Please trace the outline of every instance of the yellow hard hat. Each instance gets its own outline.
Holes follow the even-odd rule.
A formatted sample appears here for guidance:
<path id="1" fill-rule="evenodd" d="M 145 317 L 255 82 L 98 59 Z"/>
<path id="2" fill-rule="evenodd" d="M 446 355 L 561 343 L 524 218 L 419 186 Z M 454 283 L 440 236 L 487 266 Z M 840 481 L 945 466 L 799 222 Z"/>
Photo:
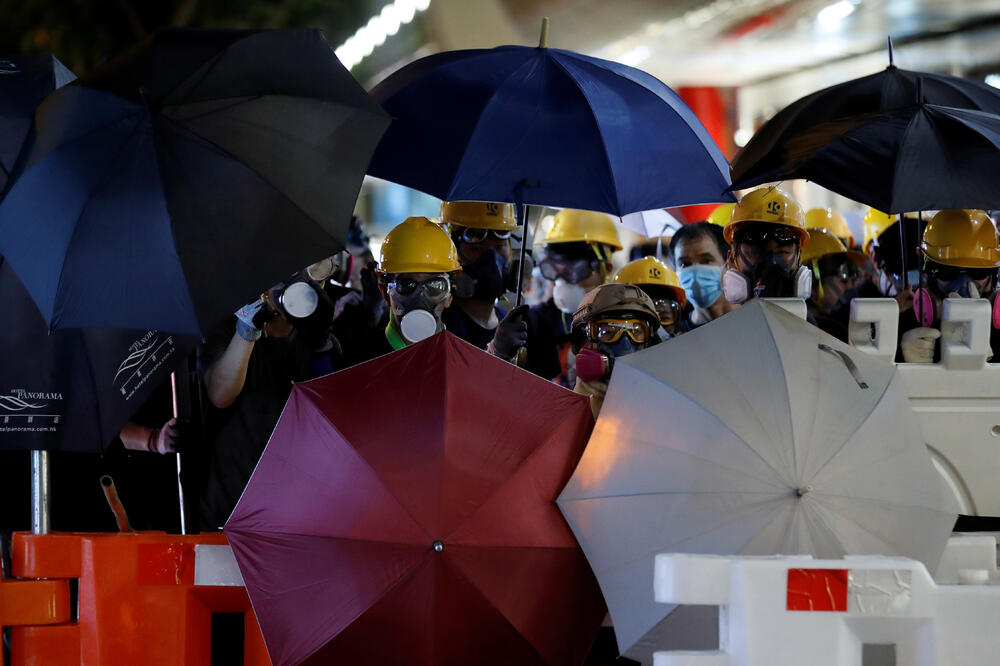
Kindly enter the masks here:
<path id="1" fill-rule="evenodd" d="M 898 221 L 898 216 L 887 214 L 874 208 L 870 208 L 863 219 L 863 235 L 864 243 L 863 250 L 868 251 L 870 243 L 875 240 L 890 226 Z"/>
<path id="2" fill-rule="evenodd" d="M 686 295 L 684 290 L 680 285 L 677 275 L 672 269 L 660 260 L 654 257 L 644 257 L 628 263 L 611 278 L 610 282 L 614 283 L 631 284 L 639 286 L 655 286 L 667 288 L 674 294 L 674 298 L 684 307 L 686 303 Z"/>
<path id="3" fill-rule="evenodd" d="M 722 204 L 714 209 L 707 219 L 707 222 L 714 224 L 718 226 L 725 227 L 729 224 L 731 218 L 736 204 L 729 203 L 727 204 Z"/>
<path id="4" fill-rule="evenodd" d="M 788 227 L 799 237 L 800 247 L 805 247 L 809 238 L 802 209 L 795 199 L 788 194 L 774 186 L 757 188 L 747 194 L 736 204 L 730 221 L 724 231 L 725 241 L 733 243 L 733 234 L 740 228 L 752 223 L 763 223 Z"/>
<path id="5" fill-rule="evenodd" d="M 834 254 L 845 254 L 854 263 L 859 266 L 864 263 L 864 256 L 858 252 L 849 250 L 833 231 L 822 228 L 809 228 L 808 232 L 810 240 L 807 246 L 803 249 L 801 259 L 802 263 Z"/>
<path id="6" fill-rule="evenodd" d="M 452 224 L 464 227 L 497 230 L 516 230 L 518 226 L 514 204 L 472 201 L 462 201 L 460 202 L 442 202 L 440 209 L 440 224 Z"/>
<path id="7" fill-rule="evenodd" d="M 451 272 L 460 270 L 456 247 L 448 235 L 441 227 L 424 217 L 411 217 L 392 229 L 386 236 L 381 247 L 380 270 L 384 273 L 392 274 L 405 273 L 432 273 Z"/>
<path id="8" fill-rule="evenodd" d="M 921 247 L 922 253 L 930 259 L 938 263 L 956 267 L 981 268 L 997 266 L 1000 261 L 1000 244 L 994 224 L 983 210 L 973 210 L 951 209 L 939 211 L 930 221 L 924 232 Z"/>
<path id="9" fill-rule="evenodd" d="M 844 217 L 830 208 L 815 208 L 806 212 L 805 216 L 806 228 L 809 230 L 820 228 L 825 229 L 831 232 L 838 238 L 844 241 L 847 246 L 854 246 L 854 237 Z"/>
<path id="10" fill-rule="evenodd" d="M 612 247 L 618 250 L 622 249 L 617 230 L 617 226 L 612 217 L 606 214 L 597 212 L 572 209 L 562 209 L 555 216 L 551 227 L 545 237 L 545 243 L 581 242 L 601 243 Z"/>

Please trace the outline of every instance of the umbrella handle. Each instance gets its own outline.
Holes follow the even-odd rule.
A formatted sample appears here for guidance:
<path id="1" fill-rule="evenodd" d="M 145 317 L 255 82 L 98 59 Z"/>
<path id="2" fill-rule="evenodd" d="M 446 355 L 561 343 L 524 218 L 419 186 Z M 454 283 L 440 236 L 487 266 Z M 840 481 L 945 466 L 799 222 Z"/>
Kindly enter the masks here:
<path id="1" fill-rule="evenodd" d="M 823 343 L 818 343 L 818 349 L 832 354 L 838 357 L 842 361 L 849 371 L 855 381 L 861 389 L 868 389 L 869 385 L 864 381 L 859 370 L 853 360 L 845 353 L 832 347 Z"/>

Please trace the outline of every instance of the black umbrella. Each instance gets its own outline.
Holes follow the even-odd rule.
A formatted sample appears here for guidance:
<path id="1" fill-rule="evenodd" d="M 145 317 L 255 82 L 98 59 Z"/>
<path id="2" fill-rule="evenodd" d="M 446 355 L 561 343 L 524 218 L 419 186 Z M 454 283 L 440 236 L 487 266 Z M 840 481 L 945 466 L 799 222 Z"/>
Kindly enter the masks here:
<path id="1" fill-rule="evenodd" d="M 141 405 L 197 345 L 198 339 L 153 331 L 98 328 L 61 330 L 48 335 L 46 324 L 9 264 L 0 257 L 0 301 L 4 309 L 4 324 L 0 329 L 0 450 L 31 450 L 100 452 L 109 444 Z"/>
<path id="2" fill-rule="evenodd" d="M 732 189 L 742 189 L 776 180 L 773 176 L 785 162 L 784 148 L 787 142 L 820 125 L 866 114 L 877 114 L 910 106 L 919 101 L 935 105 L 1000 113 L 1000 91 L 982 82 L 938 74 L 899 69 L 892 62 L 892 52 L 890 43 L 890 65 L 881 72 L 832 86 L 803 97 L 783 109 L 761 127 L 731 163 Z"/>
<path id="3" fill-rule="evenodd" d="M 133 51 L 49 96 L 36 113 L 36 140 L 26 156 L 24 169 L 0 206 L 0 246 L 51 327 L 109 326 L 200 334 L 260 292 L 306 266 L 343 248 L 367 160 L 390 120 L 344 68 L 319 30 L 219 31 L 163 29 Z"/>
<path id="4" fill-rule="evenodd" d="M 890 213 L 950 208 L 1000 209 L 1000 116 L 990 113 L 922 103 L 885 113 L 868 114 L 817 125 L 785 140 L 771 155 L 776 158 L 774 167 L 761 174 L 761 183 L 791 179 L 808 179 L 844 196 Z"/>

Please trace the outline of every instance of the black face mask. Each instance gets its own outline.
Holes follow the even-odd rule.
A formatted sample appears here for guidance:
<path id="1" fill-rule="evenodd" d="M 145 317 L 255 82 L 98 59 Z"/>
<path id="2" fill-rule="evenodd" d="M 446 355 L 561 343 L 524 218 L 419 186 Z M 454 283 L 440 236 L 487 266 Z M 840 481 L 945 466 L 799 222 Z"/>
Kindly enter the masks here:
<path id="1" fill-rule="evenodd" d="M 754 267 L 751 277 L 754 293 L 758 297 L 786 297 L 796 294 L 796 286 L 789 264 L 772 251 L 766 251 L 762 258 Z"/>
<path id="2" fill-rule="evenodd" d="M 499 253 L 493 250 L 485 250 L 475 262 L 464 266 L 462 272 L 455 278 L 455 296 L 461 298 L 473 298 L 485 300 L 493 300 L 503 295 L 510 277 L 510 262 Z"/>

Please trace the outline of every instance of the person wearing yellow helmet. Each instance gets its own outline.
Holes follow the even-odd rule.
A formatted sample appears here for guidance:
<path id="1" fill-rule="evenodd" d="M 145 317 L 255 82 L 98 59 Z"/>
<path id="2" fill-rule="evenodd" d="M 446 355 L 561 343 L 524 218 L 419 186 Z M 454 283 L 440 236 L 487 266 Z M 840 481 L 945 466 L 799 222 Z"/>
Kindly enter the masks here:
<path id="1" fill-rule="evenodd" d="M 860 268 L 865 262 L 865 257 L 858 252 L 848 249 L 835 233 L 823 228 L 810 228 L 810 240 L 802 255 L 802 263 L 811 271 L 813 280 L 811 297 L 807 302 L 808 311 L 821 329 L 847 343 L 850 302 L 854 294 L 854 288 L 861 275 Z"/>
<path id="2" fill-rule="evenodd" d="M 396 350 L 424 339 L 444 329 L 442 313 L 452 303 L 452 279 L 461 268 L 454 243 L 443 229 L 426 218 L 411 217 L 395 227 L 386 236 L 382 245 L 379 266 L 379 286 L 389 310 L 389 322 L 385 329 L 385 343 L 382 348 L 385 352 Z"/>
<path id="3" fill-rule="evenodd" d="M 871 279 L 863 282 L 857 288 L 856 296 L 863 298 L 878 298 L 891 297 L 897 299 L 901 313 L 912 308 L 914 288 L 920 283 L 918 254 L 919 234 L 918 221 L 911 217 L 904 217 L 902 223 L 906 244 L 904 249 L 900 235 L 899 215 L 888 215 L 871 207 L 865 215 L 863 225 L 864 241 L 863 248 L 872 266 Z"/>
<path id="4" fill-rule="evenodd" d="M 588 292 L 605 282 L 612 270 L 611 256 L 614 251 L 622 249 L 617 230 L 617 224 L 609 214 L 571 209 L 563 209 L 556 214 L 551 227 L 545 237 L 538 267 L 544 278 L 554 282 L 552 298 L 543 303 L 532 306 L 528 312 L 527 369 L 544 378 L 554 380 L 568 388 L 573 388 L 572 356 L 569 352 L 572 316 Z"/>
<path id="5" fill-rule="evenodd" d="M 722 204 L 715 208 L 705 221 L 714 225 L 724 228 L 728 225 L 732 217 L 736 204 L 728 203 L 726 204 Z"/>
<path id="6" fill-rule="evenodd" d="M 844 216 L 830 208 L 812 208 L 805 213 L 806 230 L 825 229 L 833 234 L 848 250 L 856 248 L 854 237 Z"/>
<path id="7" fill-rule="evenodd" d="M 506 359 L 512 358 L 527 342 L 526 306 L 507 314 L 496 303 L 508 290 L 511 282 L 511 236 L 518 228 L 515 209 L 512 204 L 470 201 L 466 202 L 443 202 L 440 211 L 440 223 L 448 230 L 457 250 L 462 270 L 453 280 L 454 303 L 443 312 L 442 320 L 449 331 L 470 343 Z"/>
<path id="8" fill-rule="evenodd" d="M 618 271 L 611 279 L 611 283 L 635 285 L 651 298 L 656 310 L 660 325 L 657 332 L 662 341 L 683 332 L 684 310 L 687 304 L 685 291 L 680 285 L 676 274 L 671 268 L 655 257 L 645 257 L 631 262 Z"/>
<path id="9" fill-rule="evenodd" d="M 730 221 L 724 231 L 725 238 L 732 246 L 722 278 L 723 290 L 730 303 L 742 303 L 753 297 L 793 297 L 808 298 L 811 293 L 812 277 L 810 271 L 801 265 L 801 250 L 809 243 L 802 209 L 794 198 L 775 186 L 759 188 L 748 193 L 736 204 Z"/>
<path id="10" fill-rule="evenodd" d="M 983 210 L 950 209 L 940 211 L 932 217 L 925 228 L 920 247 L 927 288 L 919 290 L 915 298 L 914 308 L 902 316 L 900 322 L 901 338 L 900 345 L 903 361 L 932 363 L 938 354 L 937 340 L 940 336 L 941 304 L 945 298 L 986 298 L 993 302 L 994 312 L 990 346 L 995 350 L 1000 350 L 1000 306 L 997 302 L 997 282 L 1000 263 L 1000 242 L 995 224 Z"/>

